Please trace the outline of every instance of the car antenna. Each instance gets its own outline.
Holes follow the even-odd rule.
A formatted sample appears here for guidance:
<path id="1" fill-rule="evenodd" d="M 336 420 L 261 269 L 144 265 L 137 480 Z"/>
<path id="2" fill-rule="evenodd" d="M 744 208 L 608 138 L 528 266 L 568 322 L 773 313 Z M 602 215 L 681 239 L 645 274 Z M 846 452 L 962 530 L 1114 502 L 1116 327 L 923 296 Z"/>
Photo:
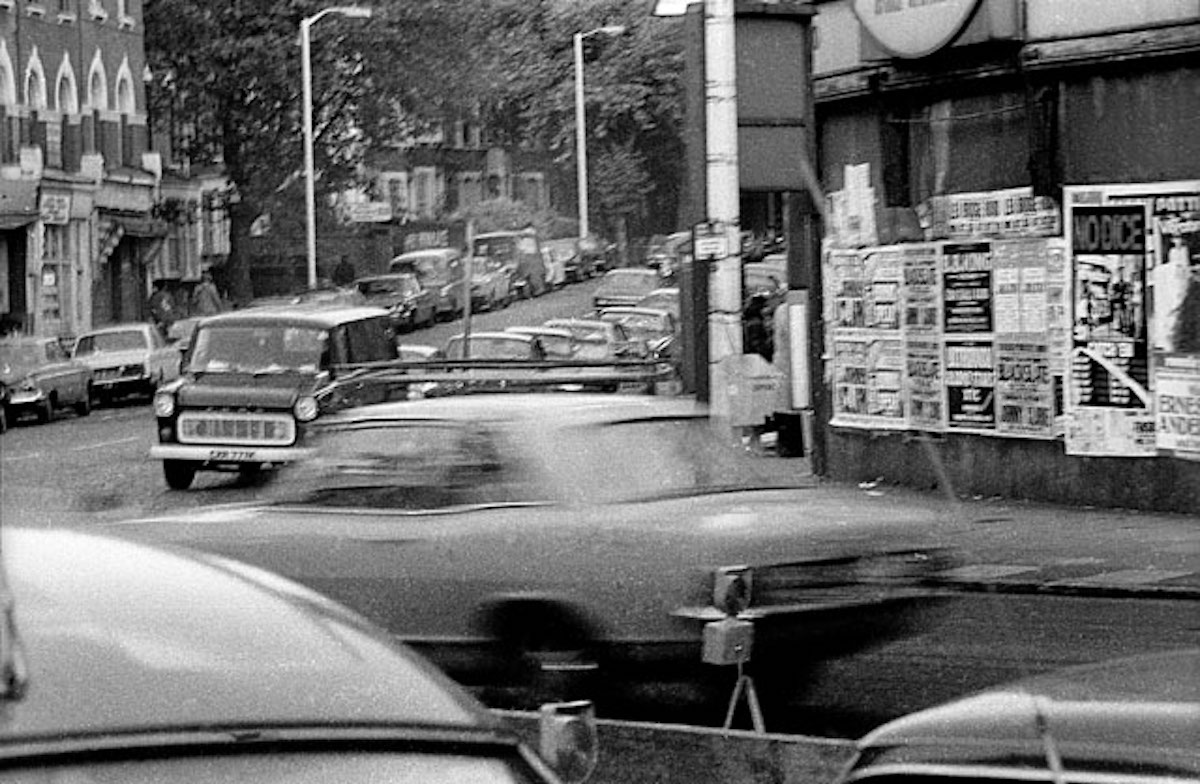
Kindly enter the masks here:
<path id="1" fill-rule="evenodd" d="M 0 703 L 13 702 L 22 699 L 28 688 L 28 669 L 23 645 L 18 634 L 15 615 L 15 601 L 8 584 L 6 573 L 0 558 Z"/>
<path id="2" fill-rule="evenodd" d="M 1030 695 L 1034 706 L 1036 728 L 1043 745 L 1048 768 L 1054 784 L 1066 784 L 1066 778 L 1062 758 L 1059 752 L 1057 742 L 1054 738 L 1049 727 L 1048 707 L 1048 700 L 1040 696 Z"/>

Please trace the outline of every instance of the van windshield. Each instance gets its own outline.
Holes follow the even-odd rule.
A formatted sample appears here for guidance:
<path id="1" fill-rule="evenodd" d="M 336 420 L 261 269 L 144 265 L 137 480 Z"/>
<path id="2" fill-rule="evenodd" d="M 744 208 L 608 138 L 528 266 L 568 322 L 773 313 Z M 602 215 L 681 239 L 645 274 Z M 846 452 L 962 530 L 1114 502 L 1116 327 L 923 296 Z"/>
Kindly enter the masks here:
<path id="1" fill-rule="evenodd" d="M 189 363 L 190 372 L 242 372 L 246 373 L 297 372 L 318 372 L 327 349 L 328 336 L 325 330 L 313 328 L 281 325 L 212 325 L 203 327 L 197 333 Z"/>

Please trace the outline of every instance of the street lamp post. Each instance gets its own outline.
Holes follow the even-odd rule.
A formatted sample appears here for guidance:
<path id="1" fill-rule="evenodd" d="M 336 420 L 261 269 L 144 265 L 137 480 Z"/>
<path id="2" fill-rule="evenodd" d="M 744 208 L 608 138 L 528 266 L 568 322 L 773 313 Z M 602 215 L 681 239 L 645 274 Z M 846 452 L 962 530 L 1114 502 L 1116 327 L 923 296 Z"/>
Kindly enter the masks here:
<path id="1" fill-rule="evenodd" d="M 306 245 L 308 289 L 315 289 L 317 284 L 316 224 L 312 108 L 311 26 L 330 13 L 352 18 L 371 18 L 373 9 L 359 6 L 339 6 L 326 8 L 311 16 L 302 19 L 300 23 L 300 35 L 302 66 L 302 104 L 304 147 L 304 159 L 306 195 Z"/>
<path id="2" fill-rule="evenodd" d="M 583 69 L 583 39 L 595 34 L 602 34 L 611 36 L 620 35 L 625 32 L 625 26 L 609 25 L 574 34 L 575 111 L 579 232 L 580 239 L 585 238 L 589 235 L 588 214 L 588 189 Z"/>

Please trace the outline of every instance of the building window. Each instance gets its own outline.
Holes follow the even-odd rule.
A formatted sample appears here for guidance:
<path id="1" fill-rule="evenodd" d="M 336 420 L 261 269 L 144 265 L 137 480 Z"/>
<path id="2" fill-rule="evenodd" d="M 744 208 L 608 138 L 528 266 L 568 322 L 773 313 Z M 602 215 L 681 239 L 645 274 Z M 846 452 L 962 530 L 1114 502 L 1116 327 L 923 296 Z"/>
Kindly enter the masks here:
<path id="1" fill-rule="evenodd" d="M 413 174 L 413 210 L 419 217 L 428 217 L 433 214 L 436 202 L 435 185 L 435 171 L 430 167 L 417 167 Z"/>
<path id="2" fill-rule="evenodd" d="M 408 212 L 408 187 L 407 172 L 390 172 L 382 175 L 382 185 L 381 190 L 385 199 L 391 206 L 394 218 L 401 218 Z"/>

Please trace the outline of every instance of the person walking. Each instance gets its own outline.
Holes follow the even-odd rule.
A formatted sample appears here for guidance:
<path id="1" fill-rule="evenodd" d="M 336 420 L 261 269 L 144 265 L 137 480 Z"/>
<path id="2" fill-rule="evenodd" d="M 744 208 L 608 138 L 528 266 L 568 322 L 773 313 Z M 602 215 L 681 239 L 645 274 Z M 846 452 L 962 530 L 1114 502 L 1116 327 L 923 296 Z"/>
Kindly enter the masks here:
<path id="1" fill-rule="evenodd" d="M 152 291 L 147 303 L 151 319 L 163 335 L 167 335 L 171 326 L 177 318 L 174 299 L 163 281 L 154 281 Z"/>
<path id="2" fill-rule="evenodd" d="M 222 312 L 224 308 L 218 289 L 213 282 L 211 272 L 206 269 L 202 274 L 202 280 L 195 288 L 192 295 L 192 316 L 204 316 L 216 314 Z"/>

